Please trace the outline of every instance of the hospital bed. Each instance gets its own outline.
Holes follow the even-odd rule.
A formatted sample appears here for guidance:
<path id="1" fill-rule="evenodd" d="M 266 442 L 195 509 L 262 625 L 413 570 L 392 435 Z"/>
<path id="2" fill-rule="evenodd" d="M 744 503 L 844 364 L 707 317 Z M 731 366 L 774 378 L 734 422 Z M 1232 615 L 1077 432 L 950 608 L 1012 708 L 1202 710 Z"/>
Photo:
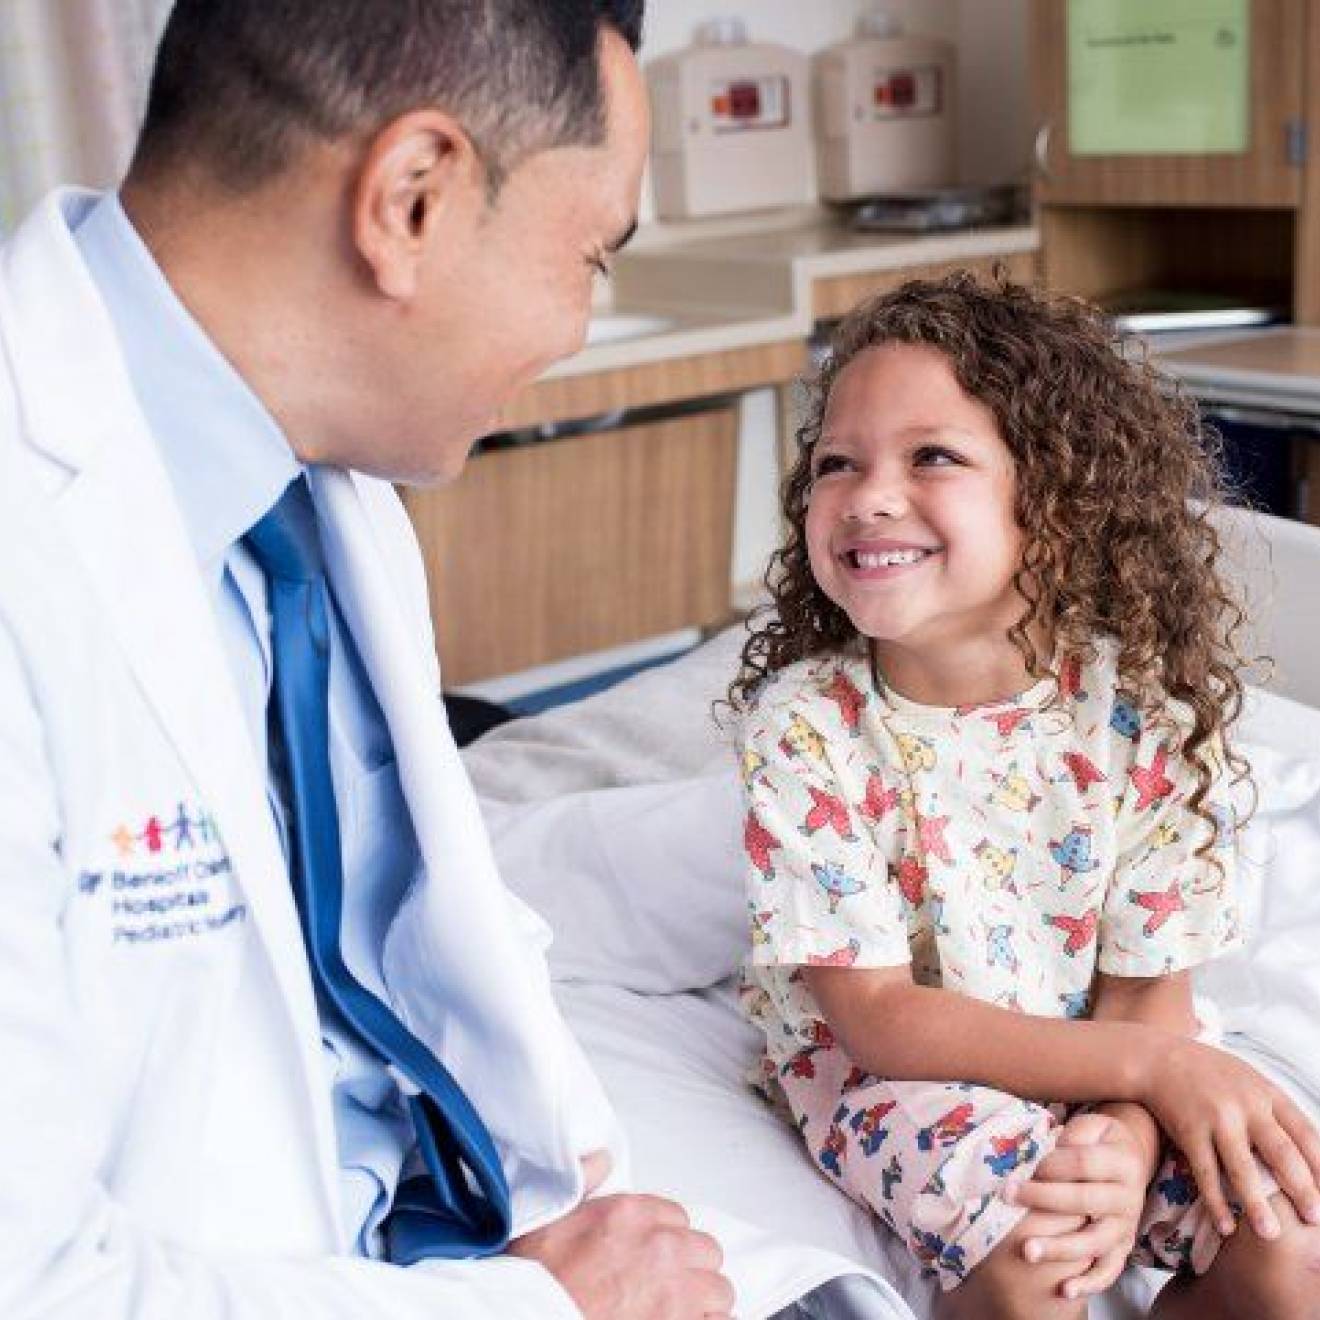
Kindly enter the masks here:
<path id="1" fill-rule="evenodd" d="M 632 1143 L 636 1185 L 681 1199 L 735 1244 L 728 1265 L 739 1294 L 739 1316 L 772 1317 L 809 1286 L 826 1284 L 800 1314 L 820 1320 L 923 1320 L 930 1312 L 933 1288 L 879 1225 L 818 1175 L 791 1128 L 759 1099 L 745 1080 L 759 1043 L 736 1009 L 731 980 L 745 938 L 740 835 L 742 814 L 728 742 L 711 715 L 734 670 L 743 631 L 732 628 L 686 656 L 579 703 L 498 728 L 465 751 L 508 883 L 540 912 L 555 932 L 550 959 L 561 1004 L 617 1107 Z M 1261 802 L 1245 838 L 1244 908 L 1250 946 L 1202 974 L 1197 989 L 1219 1008 L 1227 1041 L 1320 1115 L 1320 855 L 1320 552 L 1320 529 L 1234 511 L 1223 516 L 1223 530 L 1255 615 L 1255 639 L 1276 658 L 1277 667 L 1252 694 L 1240 735 L 1254 764 Z M 1144 1313 L 1153 1278 L 1132 1269 L 1091 1314 L 1112 1320 Z"/>

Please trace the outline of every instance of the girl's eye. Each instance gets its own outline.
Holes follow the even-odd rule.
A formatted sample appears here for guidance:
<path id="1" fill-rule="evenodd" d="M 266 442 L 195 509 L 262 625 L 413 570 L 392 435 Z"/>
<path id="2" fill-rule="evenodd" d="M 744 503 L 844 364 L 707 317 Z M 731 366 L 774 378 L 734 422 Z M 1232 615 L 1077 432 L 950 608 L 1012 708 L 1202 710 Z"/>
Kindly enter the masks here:
<path id="1" fill-rule="evenodd" d="M 961 465 L 963 459 L 957 454 L 940 446 L 927 446 L 918 450 L 915 456 L 915 462 L 917 466 L 942 466 Z"/>
<path id="2" fill-rule="evenodd" d="M 846 467 L 846 461 L 843 456 L 836 454 L 826 454 L 819 457 L 812 467 L 812 479 L 816 480 L 833 472 L 840 471 Z"/>
<path id="3" fill-rule="evenodd" d="M 610 264 L 604 256 L 598 254 L 594 254 L 585 259 L 595 275 L 607 281 L 611 278 L 612 272 Z"/>

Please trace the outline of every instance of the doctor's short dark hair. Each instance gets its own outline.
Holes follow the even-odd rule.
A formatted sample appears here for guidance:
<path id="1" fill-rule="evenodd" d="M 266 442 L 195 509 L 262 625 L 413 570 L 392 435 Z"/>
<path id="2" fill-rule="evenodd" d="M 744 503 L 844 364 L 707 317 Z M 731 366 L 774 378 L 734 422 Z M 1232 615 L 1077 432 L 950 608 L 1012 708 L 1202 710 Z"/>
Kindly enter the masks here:
<path id="1" fill-rule="evenodd" d="M 198 169 L 231 192 L 249 192 L 280 173 L 306 144 L 370 135 L 399 115 L 425 106 L 442 109 L 464 124 L 484 163 L 492 196 L 520 160 L 550 146 L 599 144 L 606 133 L 606 112 L 597 56 L 602 27 L 613 27 L 637 50 L 645 0 L 176 0 L 160 43 L 131 174 L 143 180 L 181 168 Z"/>
<path id="2" fill-rule="evenodd" d="M 1122 338 L 1102 310 L 1080 299 L 1042 293 L 1001 276 L 989 283 L 962 271 L 940 280 L 912 281 L 862 304 L 837 325 L 822 365 L 807 382 L 806 410 L 782 496 L 785 537 L 765 576 L 772 604 L 749 620 L 749 635 L 729 698 L 735 709 L 748 706 L 764 678 L 801 659 L 854 649 L 860 640 L 847 614 L 816 585 L 807 554 L 806 519 L 813 481 L 812 464 L 834 384 L 849 364 L 870 349 L 898 343 L 928 347 L 942 354 L 963 391 L 990 411 L 1014 463 L 1015 518 L 1024 535 L 1023 559 L 1015 578 L 1024 611 L 1008 633 L 1035 677 L 1052 674 L 1058 656 L 1087 655 L 1102 636 L 1117 640 L 1120 681 L 1143 706 L 1160 709 L 1171 699 L 1189 710 L 1190 726 L 1178 749 L 1194 766 L 1199 782 L 1191 806 L 1201 813 L 1225 730 L 1241 711 L 1244 661 L 1238 645 L 1245 614 L 1225 572 L 1220 536 L 1210 514 L 1227 498 L 1217 435 L 1203 427 L 1195 401 L 1157 372 L 1139 343 Z M 1228 764 L 1240 776 L 1246 765 L 1229 749 Z"/>

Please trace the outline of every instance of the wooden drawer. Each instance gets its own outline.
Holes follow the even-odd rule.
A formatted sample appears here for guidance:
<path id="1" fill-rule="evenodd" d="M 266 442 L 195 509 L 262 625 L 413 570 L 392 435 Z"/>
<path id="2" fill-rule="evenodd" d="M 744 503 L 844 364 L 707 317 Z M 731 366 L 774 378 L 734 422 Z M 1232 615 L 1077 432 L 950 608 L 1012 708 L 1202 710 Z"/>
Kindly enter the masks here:
<path id="1" fill-rule="evenodd" d="M 477 455 L 454 487 L 403 492 L 427 561 L 431 603 L 444 679 L 448 687 L 719 620 L 729 611 L 738 413 L 729 407 L 670 420 Z"/>

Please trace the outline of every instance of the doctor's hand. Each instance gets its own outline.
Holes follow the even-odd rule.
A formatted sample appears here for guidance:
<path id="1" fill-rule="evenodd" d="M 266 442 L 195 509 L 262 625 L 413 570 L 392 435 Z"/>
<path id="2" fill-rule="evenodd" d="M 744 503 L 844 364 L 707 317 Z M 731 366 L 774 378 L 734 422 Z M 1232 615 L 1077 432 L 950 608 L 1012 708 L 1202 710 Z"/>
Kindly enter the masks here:
<path id="1" fill-rule="evenodd" d="M 550 1271 L 588 1320 L 723 1320 L 732 1316 L 733 1287 L 721 1273 L 722 1253 L 715 1239 L 692 1228 L 683 1209 L 674 1202 L 650 1195 L 624 1194 L 590 1198 L 609 1171 L 609 1157 L 601 1152 L 583 1160 L 587 1181 L 586 1198 L 562 1219 L 512 1241 L 509 1254 L 534 1260 Z"/>

